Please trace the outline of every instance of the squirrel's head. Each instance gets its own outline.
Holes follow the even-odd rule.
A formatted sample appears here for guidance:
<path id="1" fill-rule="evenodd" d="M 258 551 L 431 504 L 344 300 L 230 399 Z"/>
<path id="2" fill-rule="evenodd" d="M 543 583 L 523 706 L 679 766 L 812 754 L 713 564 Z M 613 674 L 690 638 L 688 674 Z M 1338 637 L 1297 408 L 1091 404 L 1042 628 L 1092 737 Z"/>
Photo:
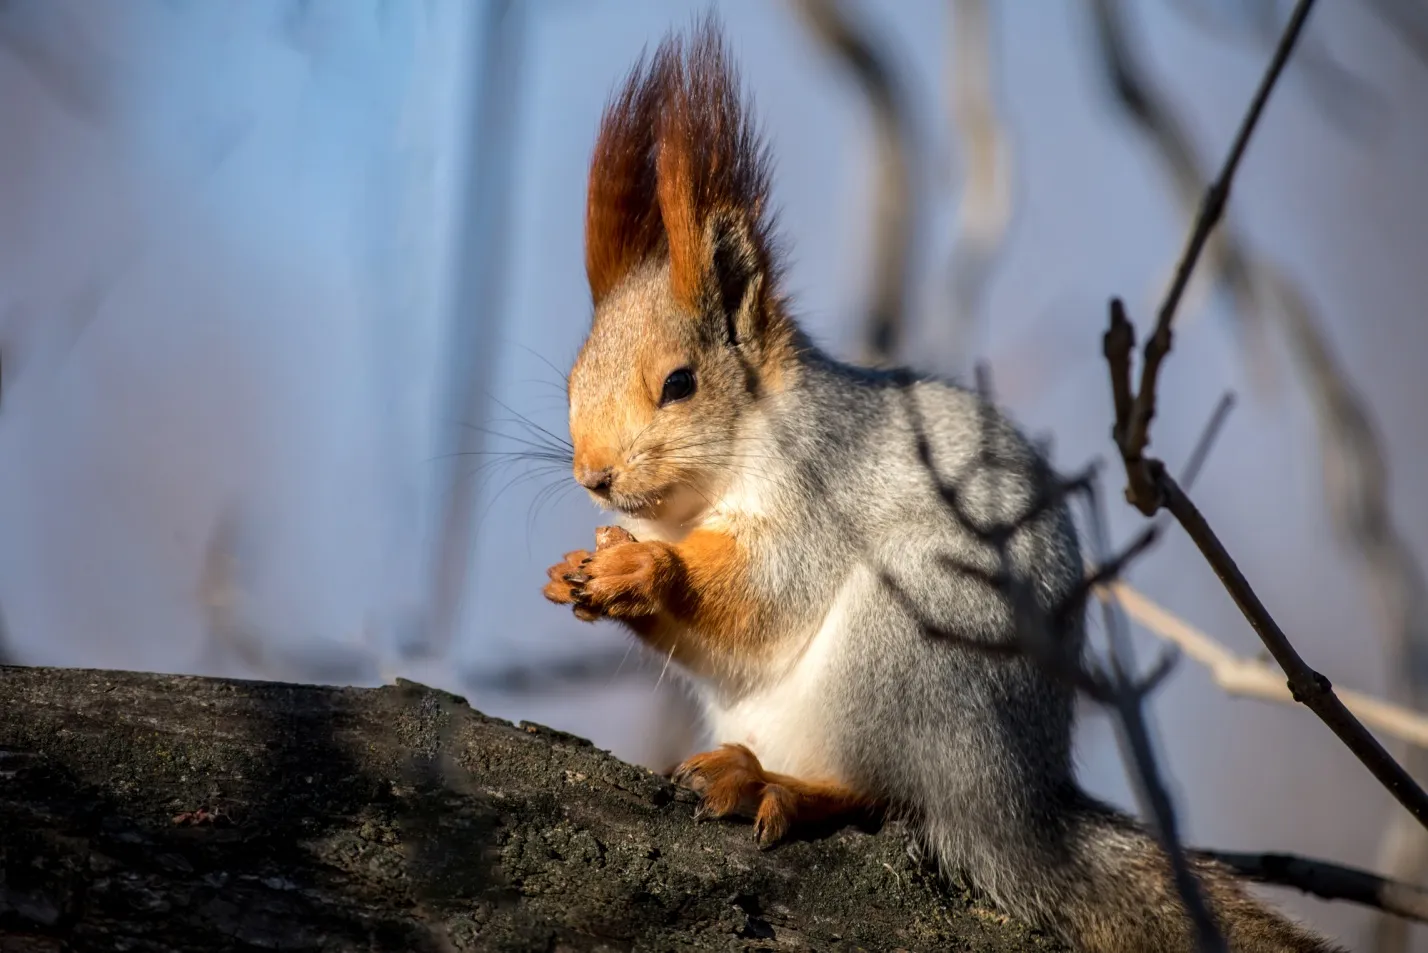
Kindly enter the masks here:
<path id="1" fill-rule="evenodd" d="M 644 518 L 682 521 L 710 502 L 741 467 L 740 441 L 757 425 L 761 402 L 789 386 L 796 371 L 797 334 L 777 290 L 778 265 L 768 204 L 768 154 L 746 109 L 716 26 L 706 19 L 686 49 L 678 36 L 667 37 L 647 65 L 642 58 L 605 110 L 591 164 L 586 221 L 586 267 L 594 304 L 593 326 L 568 379 L 575 477 L 604 505 Z"/>

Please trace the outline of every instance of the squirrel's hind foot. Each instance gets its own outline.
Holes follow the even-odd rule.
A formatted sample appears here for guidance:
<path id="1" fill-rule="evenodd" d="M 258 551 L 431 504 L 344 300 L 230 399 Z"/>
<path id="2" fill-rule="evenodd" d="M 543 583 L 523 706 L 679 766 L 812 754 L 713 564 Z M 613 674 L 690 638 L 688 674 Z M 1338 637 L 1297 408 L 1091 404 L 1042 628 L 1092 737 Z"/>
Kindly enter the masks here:
<path id="1" fill-rule="evenodd" d="M 755 840 L 762 849 L 769 849 L 799 834 L 825 833 L 856 820 L 865 820 L 876 813 L 876 803 L 838 782 L 805 780 L 765 771 L 753 752 L 741 744 L 724 744 L 720 748 L 693 756 L 672 771 L 673 781 L 692 790 L 701 797 L 694 820 L 737 818 L 753 819 Z"/>

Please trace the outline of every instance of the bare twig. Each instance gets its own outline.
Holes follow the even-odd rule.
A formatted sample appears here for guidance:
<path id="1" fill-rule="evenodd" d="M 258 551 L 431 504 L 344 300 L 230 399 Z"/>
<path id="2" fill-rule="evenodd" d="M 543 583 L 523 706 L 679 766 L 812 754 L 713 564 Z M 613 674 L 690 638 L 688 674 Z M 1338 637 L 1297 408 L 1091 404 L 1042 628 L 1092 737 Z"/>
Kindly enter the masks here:
<path id="1" fill-rule="evenodd" d="M 1202 167 L 1189 132 L 1163 90 L 1158 88 L 1148 67 L 1137 59 L 1135 42 L 1128 37 L 1124 0 L 1094 0 L 1092 7 L 1097 39 L 1109 87 L 1121 108 L 1149 140 L 1168 177 L 1177 200 L 1192 220 L 1200 213 L 1208 172 Z M 1223 221 L 1209 236 L 1203 250 L 1203 271 L 1230 294 L 1236 304 L 1232 314 L 1244 320 L 1261 316 L 1265 307 L 1260 283 L 1255 280 L 1259 263 L 1248 244 L 1229 221 Z M 1253 360 L 1254 356 L 1265 357 L 1262 321 L 1243 320 L 1239 327 L 1251 352 L 1250 369 L 1271 370 L 1268 360 Z M 1183 293 L 1188 296 L 1200 284 L 1192 281 Z"/>
<path id="2" fill-rule="evenodd" d="M 1159 461 L 1144 456 L 1154 412 L 1158 370 L 1171 345 L 1171 326 L 1178 303 L 1214 225 L 1223 212 L 1235 171 L 1275 82 L 1313 5 L 1313 0 L 1299 0 L 1217 180 L 1210 186 L 1171 287 L 1159 312 L 1155 332 L 1145 346 L 1139 390 L 1130 399 L 1130 415 L 1116 419 L 1114 432 L 1127 474 L 1127 499 L 1149 517 L 1165 507 L 1185 529 L 1288 678 L 1291 693 L 1320 717 L 1389 791 L 1424 825 L 1428 827 L 1428 796 L 1335 695 L 1328 680 L 1308 666 L 1273 619 L 1197 508 Z M 1134 335 L 1122 306 L 1113 300 L 1104 346 L 1117 411 L 1126 408 Z"/>
<path id="3" fill-rule="evenodd" d="M 1295 53 L 1293 68 L 1299 72 L 1319 110 L 1343 131 L 1363 141 L 1371 140 L 1380 129 L 1388 110 L 1383 95 L 1370 83 L 1337 60 L 1322 40 L 1312 35 L 1301 37 Z M 1278 41 L 1280 0 L 1238 0 L 1233 4 L 1207 3 L 1202 0 L 1178 0 L 1170 6 L 1182 13 L 1187 21 L 1219 39 L 1260 48 Z"/>
<path id="4" fill-rule="evenodd" d="M 1227 392 L 1221 397 L 1203 431 L 1199 440 L 1184 464 L 1180 478 L 1181 486 L 1188 490 L 1197 478 L 1235 402 L 1234 394 Z"/>
<path id="5" fill-rule="evenodd" d="M 1205 179 L 1189 132 L 1135 53 L 1135 44 L 1128 38 L 1123 0 L 1094 0 L 1092 7 L 1096 37 L 1107 81 L 1115 101 L 1149 139 L 1168 175 L 1175 195 L 1190 216 L 1196 215 L 1202 199 Z M 1211 277 L 1229 289 L 1239 306 L 1238 313 L 1256 314 L 1259 306 L 1248 278 L 1248 268 L 1239 238 L 1227 227 L 1214 232 L 1205 248 Z"/>
<path id="6" fill-rule="evenodd" d="M 1157 837 L 1169 861 L 1174 883 L 1193 925 L 1198 950 L 1207 952 L 1227 950 L 1225 939 L 1213 919 L 1180 838 L 1177 815 L 1155 758 L 1142 702 L 1146 692 L 1134 685 L 1130 644 L 1118 606 L 1113 598 L 1103 601 L 1109 638 L 1109 677 L 1114 689 L 1110 694 L 1110 707 L 1116 717 L 1123 758 L 1133 768 L 1132 775 L 1143 813 L 1151 817 Z M 1108 560 L 1106 520 L 1097 489 L 1093 483 L 1086 494 L 1091 513 L 1092 537 L 1100 567 L 1091 573 L 1088 579 L 1111 579 L 1105 568 L 1116 564 L 1116 576 L 1128 559 Z M 1149 686 L 1167 675 L 1177 656 L 1166 652 L 1157 667 L 1160 674 L 1146 681 Z"/>
<path id="7" fill-rule="evenodd" d="M 1156 636 L 1177 646 L 1185 655 L 1205 668 L 1217 686 L 1228 694 L 1277 702 L 1295 702 L 1281 670 L 1262 661 L 1237 655 L 1218 640 L 1169 611 L 1123 581 L 1113 580 L 1096 587 L 1096 595 L 1103 599 L 1113 595 L 1129 617 Z M 1428 747 L 1428 715 L 1360 692 L 1335 689 L 1345 706 L 1366 724 L 1383 733 L 1421 747 Z"/>
<path id="8" fill-rule="evenodd" d="M 1254 313 L 1269 304 L 1278 315 L 1318 423 L 1325 482 L 1337 530 L 1360 552 L 1367 580 L 1375 593 L 1374 605 L 1383 607 L 1397 684 L 1393 694 L 1411 708 L 1428 709 L 1428 636 L 1422 619 L 1428 618 L 1428 604 L 1422 570 L 1395 527 L 1386 503 L 1386 470 L 1369 413 L 1334 360 L 1306 295 L 1276 266 L 1256 255 L 1240 237 L 1223 231 L 1209 252 L 1216 272 L 1225 278 L 1245 314 Z M 1102 46 L 1121 102 L 1151 136 L 1168 167 L 1183 201 L 1192 201 L 1202 179 L 1186 136 L 1131 56 L 1113 2 L 1098 0 L 1097 13 Z M 1428 833 L 1406 816 L 1393 818 L 1384 834 L 1381 861 L 1394 876 L 1416 880 L 1428 864 Z M 1428 776 L 1428 751 L 1410 750 L 1404 764 L 1415 777 Z M 1405 28 L 1401 4 L 1376 4 L 1380 16 Z M 1405 948 L 1400 926 L 1387 924 L 1389 932 L 1399 934 L 1396 941 L 1381 936 L 1381 952 Z M 1131 490 L 1145 503 L 1144 480 Z M 1264 22 L 1268 8 L 1255 16 Z"/>
<path id="9" fill-rule="evenodd" d="M 1396 828 L 1406 826 L 1396 823 L 1394 818 L 1386 829 L 1380 845 L 1378 862 L 1389 875 L 1399 879 L 1399 871 L 1422 871 L 1428 864 L 1428 837 L 1424 837 L 1422 829 L 1415 829 L 1413 837 L 1404 837 L 1396 841 L 1392 840 Z M 1410 937 L 1407 923 L 1401 919 L 1386 915 L 1378 918 L 1373 927 L 1373 948 L 1376 953 L 1401 953 L 1409 948 Z"/>
<path id="10" fill-rule="evenodd" d="M 1388 468 L 1382 443 L 1368 406 L 1336 359 L 1311 311 L 1293 285 L 1282 278 L 1277 269 L 1266 269 L 1263 276 L 1273 294 L 1280 301 L 1287 344 L 1314 412 L 1318 432 L 1325 491 L 1334 528 L 1356 555 L 1386 642 L 1391 676 L 1391 698 L 1417 711 L 1428 711 L 1428 589 L 1420 562 L 1399 529 L 1389 503 Z M 1406 880 L 1422 879 L 1428 860 L 1428 833 L 1401 816 L 1391 819 L 1381 839 L 1380 863 L 1389 875 Z M 1385 923 L 1378 948 L 1382 952 L 1406 949 L 1406 936 L 1398 925 Z M 1418 779 L 1428 778 L 1428 750 L 1418 749 L 1405 753 L 1405 768 Z"/>
<path id="11" fill-rule="evenodd" d="M 912 198 L 911 113 L 892 61 L 851 19 L 841 0 L 792 0 L 812 35 L 843 64 L 859 84 L 871 107 L 876 128 L 879 151 L 874 286 L 868 319 L 867 357 L 874 362 L 886 362 L 894 358 L 902 340 L 915 226 Z"/>
<path id="12" fill-rule="evenodd" d="M 1396 799 L 1422 824 L 1428 827 L 1428 795 L 1337 697 L 1328 679 L 1305 662 L 1255 593 L 1198 509 L 1161 466 L 1152 466 L 1159 492 L 1167 508 L 1190 536 L 1265 646 L 1288 677 L 1288 686 L 1295 700 L 1307 705 L 1345 744 Z"/>
<path id="13" fill-rule="evenodd" d="M 1261 883 L 1291 887 L 1327 900 L 1343 900 L 1378 909 L 1402 918 L 1428 923 L 1428 889 L 1386 879 L 1366 871 L 1324 861 L 1277 853 L 1258 854 L 1204 850 L 1196 853 L 1226 865 L 1242 876 Z"/>
<path id="14" fill-rule="evenodd" d="M 1160 307 L 1154 332 L 1145 346 L 1140 380 L 1128 419 L 1117 422 L 1117 441 L 1131 471 L 1130 463 L 1141 459 L 1149 442 L 1149 427 L 1155 415 L 1156 388 L 1160 366 L 1171 347 L 1173 321 L 1181 299 L 1207 242 L 1216 225 L 1223 216 L 1235 174 L 1268 99 L 1313 6 L 1314 0 L 1299 0 L 1218 175 L 1206 192 L 1173 281 Z M 1152 515 L 1161 505 L 1145 472 L 1129 476 L 1127 492 L 1131 502 L 1147 515 Z"/>

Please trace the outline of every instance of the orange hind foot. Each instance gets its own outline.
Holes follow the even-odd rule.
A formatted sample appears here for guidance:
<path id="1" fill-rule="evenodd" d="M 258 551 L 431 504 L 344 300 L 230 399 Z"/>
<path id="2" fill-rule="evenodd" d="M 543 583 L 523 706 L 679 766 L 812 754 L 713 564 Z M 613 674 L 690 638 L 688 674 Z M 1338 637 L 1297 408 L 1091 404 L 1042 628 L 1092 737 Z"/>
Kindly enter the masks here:
<path id="1" fill-rule="evenodd" d="M 736 817 L 753 819 L 755 839 L 761 848 L 768 849 L 799 833 L 832 829 L 856 820 L 866 820 L 877 813 L 877 803 L 838 782 L 805 780 L 765 771 L 752 751 L 740 744 L 724 744 L 720 748 L 693 756 L 673 770 L 671 779 L 701 796 L 694 820 Z"/>

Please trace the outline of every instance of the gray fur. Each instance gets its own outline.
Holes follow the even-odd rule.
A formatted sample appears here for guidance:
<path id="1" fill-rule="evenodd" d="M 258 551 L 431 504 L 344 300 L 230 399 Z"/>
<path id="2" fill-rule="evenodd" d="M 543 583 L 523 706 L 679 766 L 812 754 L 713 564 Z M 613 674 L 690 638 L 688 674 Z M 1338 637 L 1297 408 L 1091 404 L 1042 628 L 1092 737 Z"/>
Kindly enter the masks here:
<path id="1" fill-rule="evenodd" d="M 803 341 L 796 386 L 759 404 L 779 451 L 777 469 L 764 472 L 778 489 L 779 536 L 751 539 L 765 596 L 798 603 L 811 631 L 852 578 L 857 589 L 846 624 L 850 633 L 826 678 L 828 708 L 847 715 L 830 721 L 839 774 L 857 789 L 874 792 L 911 816 L 944 867 L 964 871 L 1004 909 L 1089 950 L 1192 949 L 1189 923 L 1173 894 L 1158 847 L 1137 825 L 1082 793 L 1074 778 L 1071 747 L 1074 697 L 1066 682 L 1025 657 L 987 654 L 945 636 L 1002 644 L 1017 637 L 1006 592 L 957 566 L 991 574 L 1003 568 L 1031 594 L 1043 619 L 1055 610 L 1082 579 L 1082 558 L 1064 500 L 1014 531 L 1002 559 L 955 516 L 936 487 L 956 486 L 958 506 L 979 530 L 1017 525 L 1041 493 L 1053 492 L 1054 475 L 1027 440 L 999 413 L 966 389 L 902 372 L 877 372 L 836 363 Z M 1219 867 L 1199 866 L 1236 951 L 1326 951 L 1334 948 L 1254 903 Z M 1079 614 L 1053 636 L 1079 654 L 1085 636 Z M 919 451 L 919 433 L 931 454 L 932 473 Z"/>

